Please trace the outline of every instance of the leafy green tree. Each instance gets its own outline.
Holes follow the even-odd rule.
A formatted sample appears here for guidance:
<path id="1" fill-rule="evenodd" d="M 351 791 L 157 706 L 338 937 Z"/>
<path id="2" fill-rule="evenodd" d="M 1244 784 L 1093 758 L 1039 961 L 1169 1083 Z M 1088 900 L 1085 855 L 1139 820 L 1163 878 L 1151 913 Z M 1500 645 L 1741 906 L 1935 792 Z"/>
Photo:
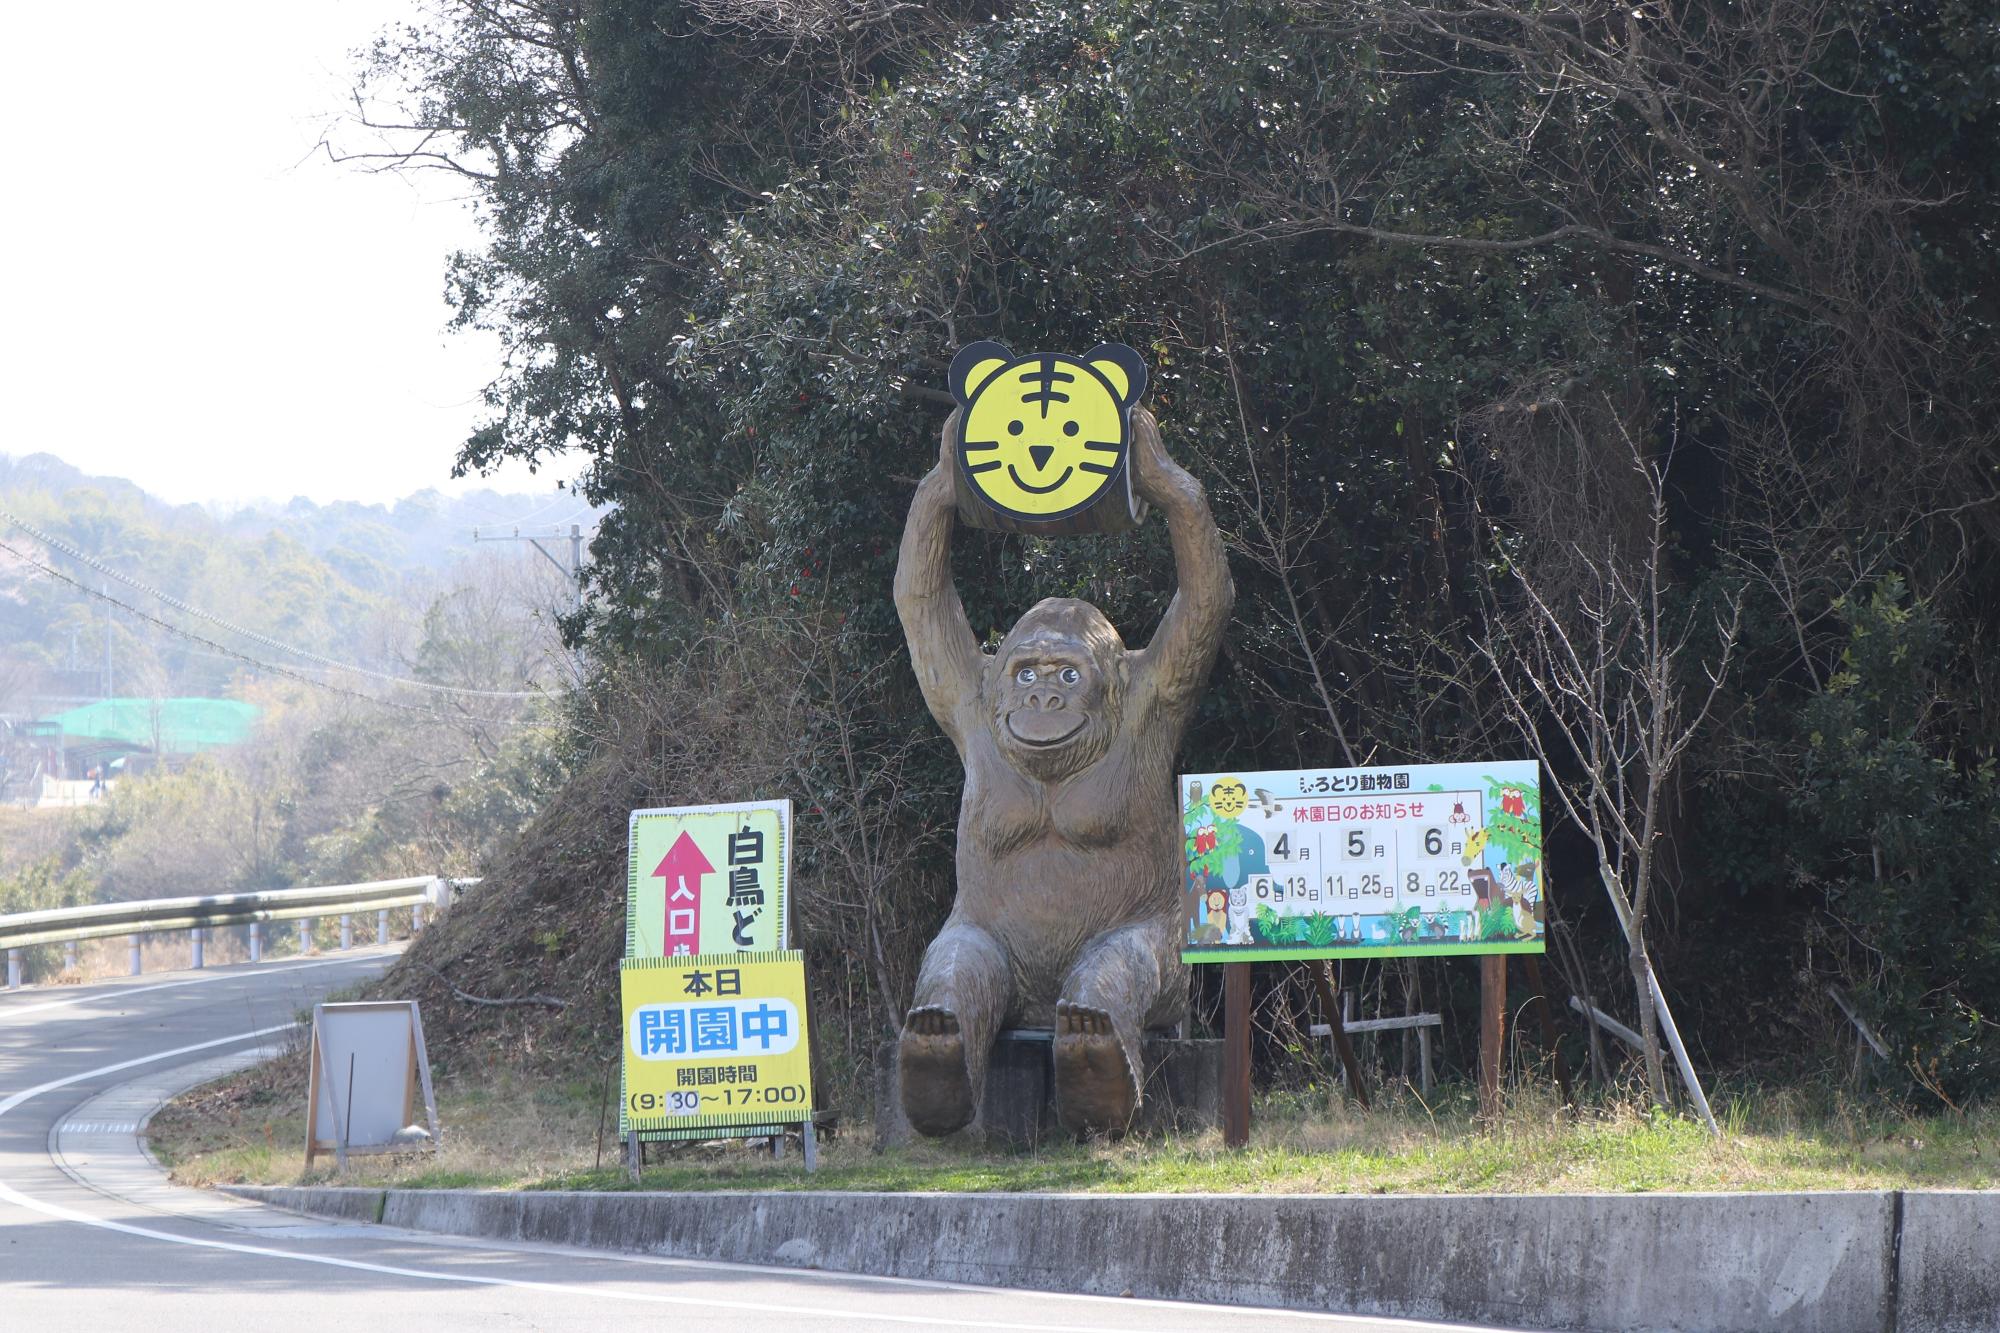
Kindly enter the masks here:
<path id="1" fill-rule="evenodd" d="M 1999 1044 L 1990 1015 L 2000 1011 L 2000 894 L 1994 893 L 1993 849 L 2000 834 L 2000 790 L 1991 754 L 1967 753 L 1955 745 L 1941 676 L 1952 659 L 1946 628 L 1932 608 L 1911 598 L 1902 581 L 1892 578 L 1838 607 L 1848 633 L 1839 668 L 1806 708 L 1802 782 L 1793 799 L 1802 825 L 1792 853 L 1796 869 L 1824 884 L 1830 912 L 1844 930 L 1828 942 L 1871 1009 L 1907 1078 L 1950 1102 L 1987 1087 Z"/>

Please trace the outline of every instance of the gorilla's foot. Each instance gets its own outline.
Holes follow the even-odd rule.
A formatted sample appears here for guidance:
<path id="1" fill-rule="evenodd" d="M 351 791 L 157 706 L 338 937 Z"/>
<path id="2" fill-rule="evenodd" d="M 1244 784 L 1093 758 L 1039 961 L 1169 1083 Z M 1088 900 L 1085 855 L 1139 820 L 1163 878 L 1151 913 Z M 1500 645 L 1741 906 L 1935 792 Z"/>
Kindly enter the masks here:
<path id="1" fill-rule="evenodd" d="M 926 1136 L 943 1136 L 954 1132 L 973 1121 L 975 1110 L 963 1036 L 957 1016 L 941 1006 L 920 1006 L 908 1012 L 899 1044 L 899 1067 L 902 1107 L 913 1128 Z"/>
<path id="2" fill-rule="evenodd" d="M 1139 1083 L 1108 1011 L 1061 1000 L 1056 1005 L 1054 1059 L 1058 1120 L 1064 1128 L 1080 1137 L 1102 1133 L 1116 1138 L 1127 1130 L 1139 1102 Z"/>

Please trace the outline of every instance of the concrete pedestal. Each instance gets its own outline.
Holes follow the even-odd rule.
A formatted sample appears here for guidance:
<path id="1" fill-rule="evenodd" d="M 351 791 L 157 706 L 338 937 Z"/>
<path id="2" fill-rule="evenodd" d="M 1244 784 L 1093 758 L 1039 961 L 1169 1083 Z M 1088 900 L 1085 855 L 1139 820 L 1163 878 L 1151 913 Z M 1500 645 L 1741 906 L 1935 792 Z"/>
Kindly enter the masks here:
<path id="1" fill-rule="evenodd" d="M 1042 1143 L 1064 1140 L 1054 1104 L 1053 1033 L 1045 1029 L 1021 1029 L 1004 1033 L 994 1045 L 979 1113 L 972 1124 L 951 1139 L 1011 1151 L 1030 1151 Z M 1142 1088 L 1142 1102 L 1132 1127 L 1132 1133 L 1196 1132 L 1221 1126 L 1222 1041 L 1150 1036 L 1143 1041 L 1142 1057 L 1146 1072 Z M 920 1140 L 902 1112 L 896 1042 L 885 1042 L 877 1052 L 875 1127 L 877 1149 Z"/>

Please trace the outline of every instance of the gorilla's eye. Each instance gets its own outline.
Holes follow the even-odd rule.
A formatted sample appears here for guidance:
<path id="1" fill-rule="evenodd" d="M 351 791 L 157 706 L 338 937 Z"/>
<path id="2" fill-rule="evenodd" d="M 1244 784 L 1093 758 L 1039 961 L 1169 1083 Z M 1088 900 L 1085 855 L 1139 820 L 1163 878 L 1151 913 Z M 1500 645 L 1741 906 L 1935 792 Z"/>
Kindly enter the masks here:
<path id="1" fill-rule="evenodd" d="M 1037 678 L 1035 670 L 1031 667 L 1022 667 L 1017 672 L 1015 678 L 1018 683 L 1024 685 L 1033 684 Z"/>
<path id="2" fill-rule="evenodd" d="M 1022 421 L 1017 419 L 1009 422 L 1008 429 L 1010 434 L 1017 436 L 1021 434 L 1024 428 Z"/>
<path id="3" fill-rule="evenodd" d="M 1076 685 L 1080 678 L 1079 672 L 1073 667 L 1064 667 L 1059 674 L 1060 681 L 1067 685 Z"/>
<path id="4" fill-rule="evenodd" d="M 1063 428 L 1063 433 L 1067 436 L 1073 437 L 1079 433 L 1079 423 L 1073 420 L 1064 423 Z"/>

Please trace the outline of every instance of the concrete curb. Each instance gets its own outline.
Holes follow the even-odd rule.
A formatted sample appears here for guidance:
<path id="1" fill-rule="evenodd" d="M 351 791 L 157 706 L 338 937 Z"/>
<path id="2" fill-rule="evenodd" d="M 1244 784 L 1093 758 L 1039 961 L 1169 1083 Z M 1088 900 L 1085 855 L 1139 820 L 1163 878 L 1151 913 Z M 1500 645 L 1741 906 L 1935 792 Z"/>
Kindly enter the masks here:
<path id="1" fill-rule="evenodd" d="M 1991 1333 L 2000 1327 L 2000 1193 L 1811 1193 L 1518 1196 L 1162 1196 L 788 1192 L 626 1193 L 438 1191 L 230 1186 L 229 1193 L 286 1209 L 462 1236 L 1013 1287 L 1549 1328 L 1767 1333 Z"/>

